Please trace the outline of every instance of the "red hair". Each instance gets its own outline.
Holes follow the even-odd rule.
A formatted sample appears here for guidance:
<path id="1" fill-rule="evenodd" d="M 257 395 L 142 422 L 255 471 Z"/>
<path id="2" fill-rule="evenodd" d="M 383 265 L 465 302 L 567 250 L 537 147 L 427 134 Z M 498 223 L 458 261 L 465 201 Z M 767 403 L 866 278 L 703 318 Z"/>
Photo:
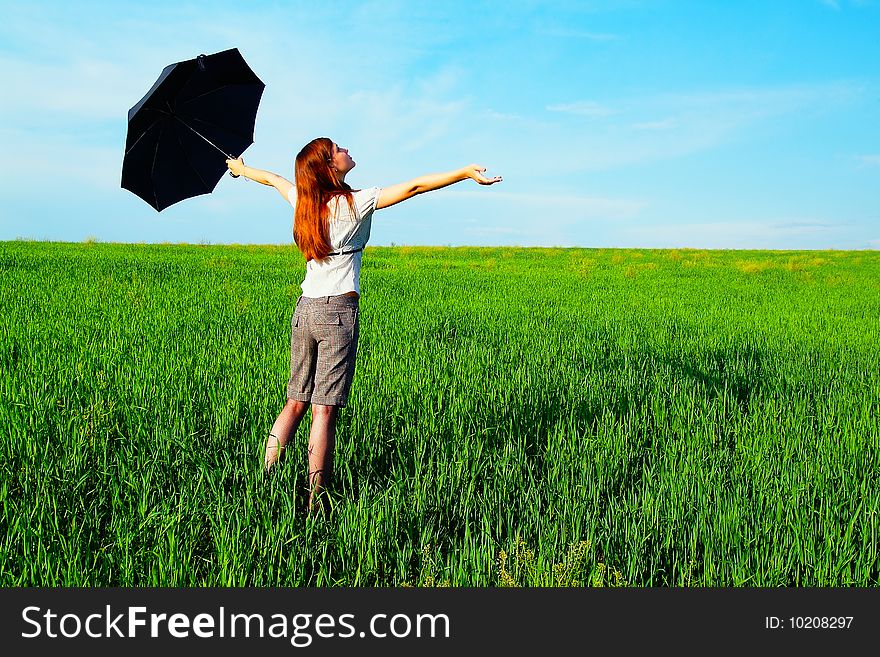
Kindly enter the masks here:
<path id="1" fill-rule="evenodd" d="M 355 213 L 351 187 L 339 179 L 332 167 L 333 151 L 333 141 L 324 136 L 313 140 L 303 147 L 297 156 L 295 164 L 296 200 L 293 235 L 295 243 L 307 261 L 312 260 L 322 260 L 333 251 L 329 236 L 329 211 L 328 202 L 335 197 L 345 196 L 352 213 Z"/>

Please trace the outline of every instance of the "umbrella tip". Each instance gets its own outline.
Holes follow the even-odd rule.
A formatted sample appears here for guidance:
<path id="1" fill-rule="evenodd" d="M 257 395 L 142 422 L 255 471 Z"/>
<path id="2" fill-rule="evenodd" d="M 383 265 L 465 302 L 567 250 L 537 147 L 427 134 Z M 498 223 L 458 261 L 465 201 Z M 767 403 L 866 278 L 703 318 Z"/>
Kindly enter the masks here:
<path id="1" fill-rule="evenodd" d="M 204 60 L 206 56 L 205 54 L 200 54 L 197 58 L 197 63 L 200 70 L 201 71 L 205 71 L 205 65 Z"/>

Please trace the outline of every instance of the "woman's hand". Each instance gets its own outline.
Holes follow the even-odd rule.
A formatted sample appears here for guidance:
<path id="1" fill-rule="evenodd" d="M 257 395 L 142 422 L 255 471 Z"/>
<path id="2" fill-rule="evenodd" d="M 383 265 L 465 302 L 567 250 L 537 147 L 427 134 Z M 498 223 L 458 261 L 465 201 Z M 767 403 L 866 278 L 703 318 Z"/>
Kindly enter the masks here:
<path id="1" fill-rule="evenodd" d="M 243 159 L 240 157 L 235 159 L 227 159 L 226 163 L 229 170 L 234 177 L 237 177 L 243 175 L 245 166 Z"/>
<path id="2" fill-rule="evenodd" d="M 477 164 L 471 164 L 464 168 L 464 170 L 467 176 L 482 185 L 491 185 L 502 181 L 502 176 L 494 176 L 490 178 L 484 175 L 486 168 Z"/>

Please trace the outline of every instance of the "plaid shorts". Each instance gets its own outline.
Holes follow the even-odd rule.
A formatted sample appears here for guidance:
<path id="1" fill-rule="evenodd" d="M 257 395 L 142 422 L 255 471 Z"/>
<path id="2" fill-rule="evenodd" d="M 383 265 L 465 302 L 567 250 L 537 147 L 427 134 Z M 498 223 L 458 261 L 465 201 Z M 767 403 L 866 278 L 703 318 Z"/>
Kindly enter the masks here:
<path id="1" fill-rule="evenodd" d="M 354 373 L 359 331 L 359 298 L 354 296 L 339 295 L 313 298 L 301 296 L 297 301 L 292 320 L 290 378 L 287 385 L 287 398 L 316 404 L 346 406 Z"/>

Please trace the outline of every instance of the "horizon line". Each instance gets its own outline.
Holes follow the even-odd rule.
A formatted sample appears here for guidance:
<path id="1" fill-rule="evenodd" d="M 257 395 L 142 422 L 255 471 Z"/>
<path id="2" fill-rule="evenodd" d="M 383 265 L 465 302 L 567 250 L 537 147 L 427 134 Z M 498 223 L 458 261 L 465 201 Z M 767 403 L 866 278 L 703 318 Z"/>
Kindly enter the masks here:
<path id="1" fill-rule="evenodd" d="M 499 245 L 399 244 L 393 242 L 389 244 L 366 245 L 365 250 L 377 248 L 382 249 L 476 249 L 494 250 L 502 249 L 557 250 L 617 250 L 640 251 L 704 251 L 723 252 L 728 251 L 745 252 L 786 253 L 831 251 L 836 252 L 869 252 L 880 251 L 880 247 L 845 248 L 827 247 L 781 249 L 777 248 L 741 247 L 649 246 L 579 246 Z M 89 237 L 78 241 L 42 238 L 17 237 L 13 239 L 0 239 L 0 244 L 28 243 L 74 245 L 91 246 L 96 245 L 119 246 L 186 246 L 209 247 L 250 247 L 297 248 L 294 243 L 253 243 L 200 241 L 196 242 L 178 241 L 167 241 L 155 242 L 139 241 L 135 242 L 107 241 Z"/>

